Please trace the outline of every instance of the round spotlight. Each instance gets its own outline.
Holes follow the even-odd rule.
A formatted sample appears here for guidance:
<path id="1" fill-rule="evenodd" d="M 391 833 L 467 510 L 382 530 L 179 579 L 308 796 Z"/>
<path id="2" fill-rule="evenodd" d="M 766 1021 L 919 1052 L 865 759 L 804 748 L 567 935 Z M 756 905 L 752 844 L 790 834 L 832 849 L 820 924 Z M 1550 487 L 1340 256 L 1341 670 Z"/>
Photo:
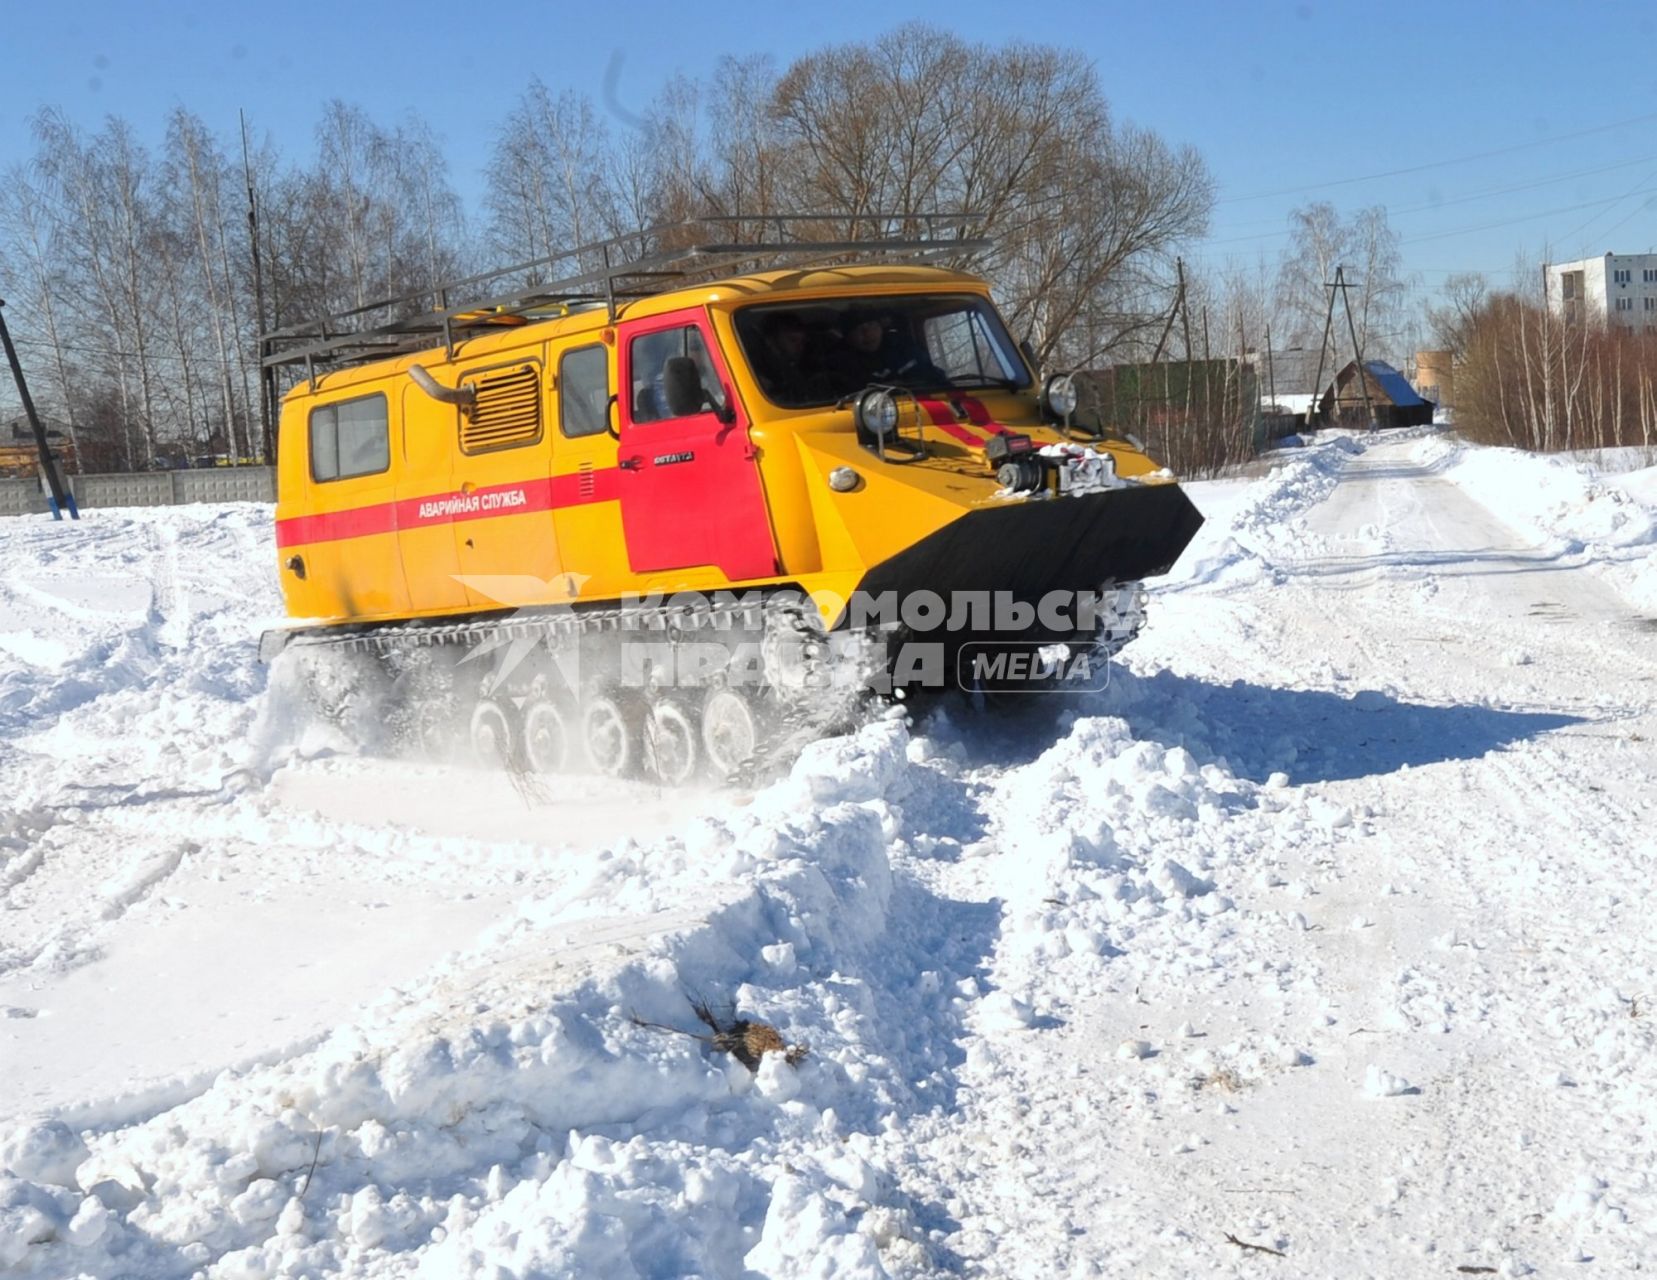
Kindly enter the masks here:
<path id="1" fill-rule="evenodd" d="M 851 492 L 859 486 L 860 476 L 853 468 L 845 466 L 839 466 L 830 471 L 827 478 L 828 484 L 832 491 L 843 493 Z"/>
<path id="2" fill-rule="evenodd" d="M 861 394 L 856 401 L 856 416 L 859 427 L 873 436 L 886 437 L 895 433 L 898 420 L 898 407 L 894 398 L 889 392 L 881 389 L 871 389 Z"/>
<path id="3" fill-rule="evenodd" d="M 1078 402 L 1078 394 L 1073 375 L 1060 373 L 1051 376 L 1043 383 L 1042 396 L 1043 407 L 1050 417 L 1062 420 L 1067 419 L 1075 412 Z"/>

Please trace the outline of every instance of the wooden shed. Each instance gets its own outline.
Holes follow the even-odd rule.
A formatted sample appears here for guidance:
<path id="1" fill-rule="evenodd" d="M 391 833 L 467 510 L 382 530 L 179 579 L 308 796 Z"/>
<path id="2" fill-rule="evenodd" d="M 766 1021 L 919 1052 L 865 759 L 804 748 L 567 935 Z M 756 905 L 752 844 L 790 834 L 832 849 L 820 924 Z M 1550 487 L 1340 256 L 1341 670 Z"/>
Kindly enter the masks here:
<path id="1" fill-rule="evenodd" d="M 1364 406 L 1366 389 L 1374 426 L 1387 428 L 1429 424 L 1433 421 L 1434 405 L 1416 392 L 1400 372 L 1382 361 L 1366 361 L 1362 367 L 1362 387 L 1359 381 L 1359 364 L 1355 359 L 1341 370 L 1319 399 L 1317 417 L 1321 424 L 1366 428 L 1372 424 Z"/>

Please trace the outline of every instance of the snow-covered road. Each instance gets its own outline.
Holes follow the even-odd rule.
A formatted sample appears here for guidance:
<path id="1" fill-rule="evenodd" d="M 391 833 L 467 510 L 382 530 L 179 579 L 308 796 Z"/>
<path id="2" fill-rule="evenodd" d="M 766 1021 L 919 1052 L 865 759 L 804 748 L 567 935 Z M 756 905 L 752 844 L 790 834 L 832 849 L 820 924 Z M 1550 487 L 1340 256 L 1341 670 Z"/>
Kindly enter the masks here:
<path id="1" fill-rule="evenodd" d="M 364 758 L 293 724 L 252 659 L 252 639 L 277 605 L 267 579 L 268 508 L 97 513 L 80 529 L 21 519 L 0 534 L 0 1173 L 0 1273 L 28 1276 L 513 1275 L 1125 1275 L 1442 1276 L 1470 1266 L 1506 1273 L 1626 1275 L 1657 1257 L 1657 929 L 1643 907 L 1657 859 L 1650 778 L 1657 761 L 1657 598 L 1649 473 L 1613 483 L 1570 466 L 1409 436 L 1300 450 L 1263 479 L 1193 486 L 1210 522 L 1176 574 L 1153 593 L 1153 621 L 1104 695 L 991 715 L 960 707 L 812 746 L 787 779 L 753 795 L 614 792 L 584 780 L 537 798 L 471 770 Z M 730 1004 L 812 1047 L 797 1069 L 772 1055 L 756 1075 L 700 1042 L 631 1019 L 697 1030 L 686 993 Z"/>

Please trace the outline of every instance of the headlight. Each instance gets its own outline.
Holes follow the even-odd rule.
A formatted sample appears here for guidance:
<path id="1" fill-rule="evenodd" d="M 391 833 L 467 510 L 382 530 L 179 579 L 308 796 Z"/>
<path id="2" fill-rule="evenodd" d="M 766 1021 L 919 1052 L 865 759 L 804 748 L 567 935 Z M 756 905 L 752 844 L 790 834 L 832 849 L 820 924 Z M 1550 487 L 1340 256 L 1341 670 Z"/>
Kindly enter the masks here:
<path id="1" fill-rule="evenodd" d="M 898 419 L 898 407 L 892 395 L 885 390 L 873 389 L 860 394 L 855 405 L 855 417 L 859 429 L 877 437 L 888 437 L 896 430 Z"/>
<path id="2" fill-rule="evenodd" d="M 1078 402 L 1078 395 L 1074 378 L 1069 374 L 1056 374 L 1047 378 L 1043 385 L 1042 394 L 1043 408 L 1048 415 L 1061 420 L 1067 419 L 1075 412 Z"/>

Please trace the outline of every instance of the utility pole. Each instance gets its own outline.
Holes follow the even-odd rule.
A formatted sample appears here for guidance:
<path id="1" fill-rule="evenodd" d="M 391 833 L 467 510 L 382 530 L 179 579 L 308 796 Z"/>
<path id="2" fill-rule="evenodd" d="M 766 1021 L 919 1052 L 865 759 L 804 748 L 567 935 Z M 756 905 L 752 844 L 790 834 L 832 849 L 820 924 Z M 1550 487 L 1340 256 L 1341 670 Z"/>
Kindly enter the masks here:
<path id="1" fill-rule="evenodd" d="M 1319 363 L 1313 391 L 1313 404 L 1315 408 L 1320 389 L 1324 358 L 1328 351 L 1337 292 L 1344 306 L 1356 364 L 1359 385 L 1369 430 L 1375 427 L 1374 411 L 1367 389 L 1367 372 L 1361 348 L 1358 341 L 1348 290 L 1351 286 L 1344 276 L 1344 267 L 1337 264 L 1334 281 L 1326 282 L 1325 287 L 1330 290 Z M 1338 413 L 1339 394 L 1332 396 L 1332 411 Z M 1308 409 L 1307 422 L 1310 427 L 1313 409 Z"/>
<path id="2" fill-rule="evenodd" d="M 1190 321 L 1182 259 L 1176 259 L 1176 265 L 1178 276 L 1178 302 L 1182 323 L 1184 343 L 1184 359 L 1188 366 L 1193 357 Z M 1186 379 L 1189 383 L 1189 369 Z"/>
<path id="3" fill-rule="evenodd" d="M 1179 294 L 1184 346 L 1184 360 L 1186 367 L 1184 376 L 1185 392 L 1185 423 L 1188 427 L 1192 414 L 1192 366 L 1193 356 L 1188 299 L 1186 293 L 1182 259 L 1177 259 L 1176 263 L 1179 280 Z"/>
<path id="4" fill-rule="evenodd" d="M 66 508 L 72 519 L 78 520 L 78 509 L 72 494 L 64 486 L 49 448 L 44 426 L 38 415 L 27 386 L 18 356 L 3 315 L 4 300 L 0 298 L 0 337 L 23 408 L 34 434 L 42 470 L 46 478 L 51 498 L 51 507 L 54 518 L 61 521 Z"/>
<path id="5" fill-rule="evenodd" d="M 1183 316 L 1185 321 L 1186 351 L 1186 361 L 1190 359 L 1189 320 L 1186 305 L 1185 283 L 1182 259 L 1176 258 L 1177 282 L 1176 294 L 1151 360 L 1153 366 L 1160 363 L 1176 317 Z M 1164 375 L 1164 385 L 1163 402 L 1165 406 L 1171 398 L 1170 377 L 1167 366 L 1163 363 Z M 1139 382 L 1141 409 L 1146 398 L 1144 392 L 1144 380 Z M 1189 384 L 1189 368 L 1187 374 L 1187 384 Z"/>
<path id="6" fill-rule="evenodd" d="M 1344 278 L 1344 267 L 1337 266 L 1335 283 L 1330 287 L 1339 289 L 1345 310 L 1357 366 L 1358 379 L 1366 414 L 1368 429 L 1374 430 L 1377 425 L 1367 387 L 1367 371 L 1362 351 L 1358 341 L 1348 291 L 1350 287 Z"/>
<path id="7" fill-rule="evenodd" d="M 1205 303 L 1201 310 L 1201 331 L 1204 343 L 1203 356 L 1203 383 L 1202 414 L 1209 419 L 1213 416 L 1210 381 L 1211 365 L 1211 353 L 1208 317 L 1208 309 Z"/>
<path id="8" fill-rule="evenodd" d="M 275 458 L 272 428 L 271 380 L 264 367 L 264 350 L 265 314 L 257 208 L 251 169 L 245 114 L 239 111 L 244 159 L 244 177 L 247 200 L 247 212 L 254 281 L 256 350 L 259 366 L 258 372 L 262 447 L 265 465 L 274 465 Z"/>
<path id="9" fill-rule="evenodd" d="M 1327 307 L 1325 325 L 1320 345 L 1319 364 L 1315 375 L 1310 404 L 1307 410 L 1305 424 L 1307 428 L 1311 428 L 1321 392 L 1321 377 L 1327 352 L 1334 307 L 1334 292 L 1331 290 Z M 1332 399 L 1332 409 L 1336 406 Z"/>
<path id="10" fill-rule="evenodd" d="M 1185 290 L 1182 259 L 1176 259 L 1176 268 L 1178 275 L 1178 282 L 1175 298 L 1167 317 L 1166 321 L 1151 359 L 1152 365 L 1160 361 L 1175 319 L 1182 312 L 1185 299 Z"/>

